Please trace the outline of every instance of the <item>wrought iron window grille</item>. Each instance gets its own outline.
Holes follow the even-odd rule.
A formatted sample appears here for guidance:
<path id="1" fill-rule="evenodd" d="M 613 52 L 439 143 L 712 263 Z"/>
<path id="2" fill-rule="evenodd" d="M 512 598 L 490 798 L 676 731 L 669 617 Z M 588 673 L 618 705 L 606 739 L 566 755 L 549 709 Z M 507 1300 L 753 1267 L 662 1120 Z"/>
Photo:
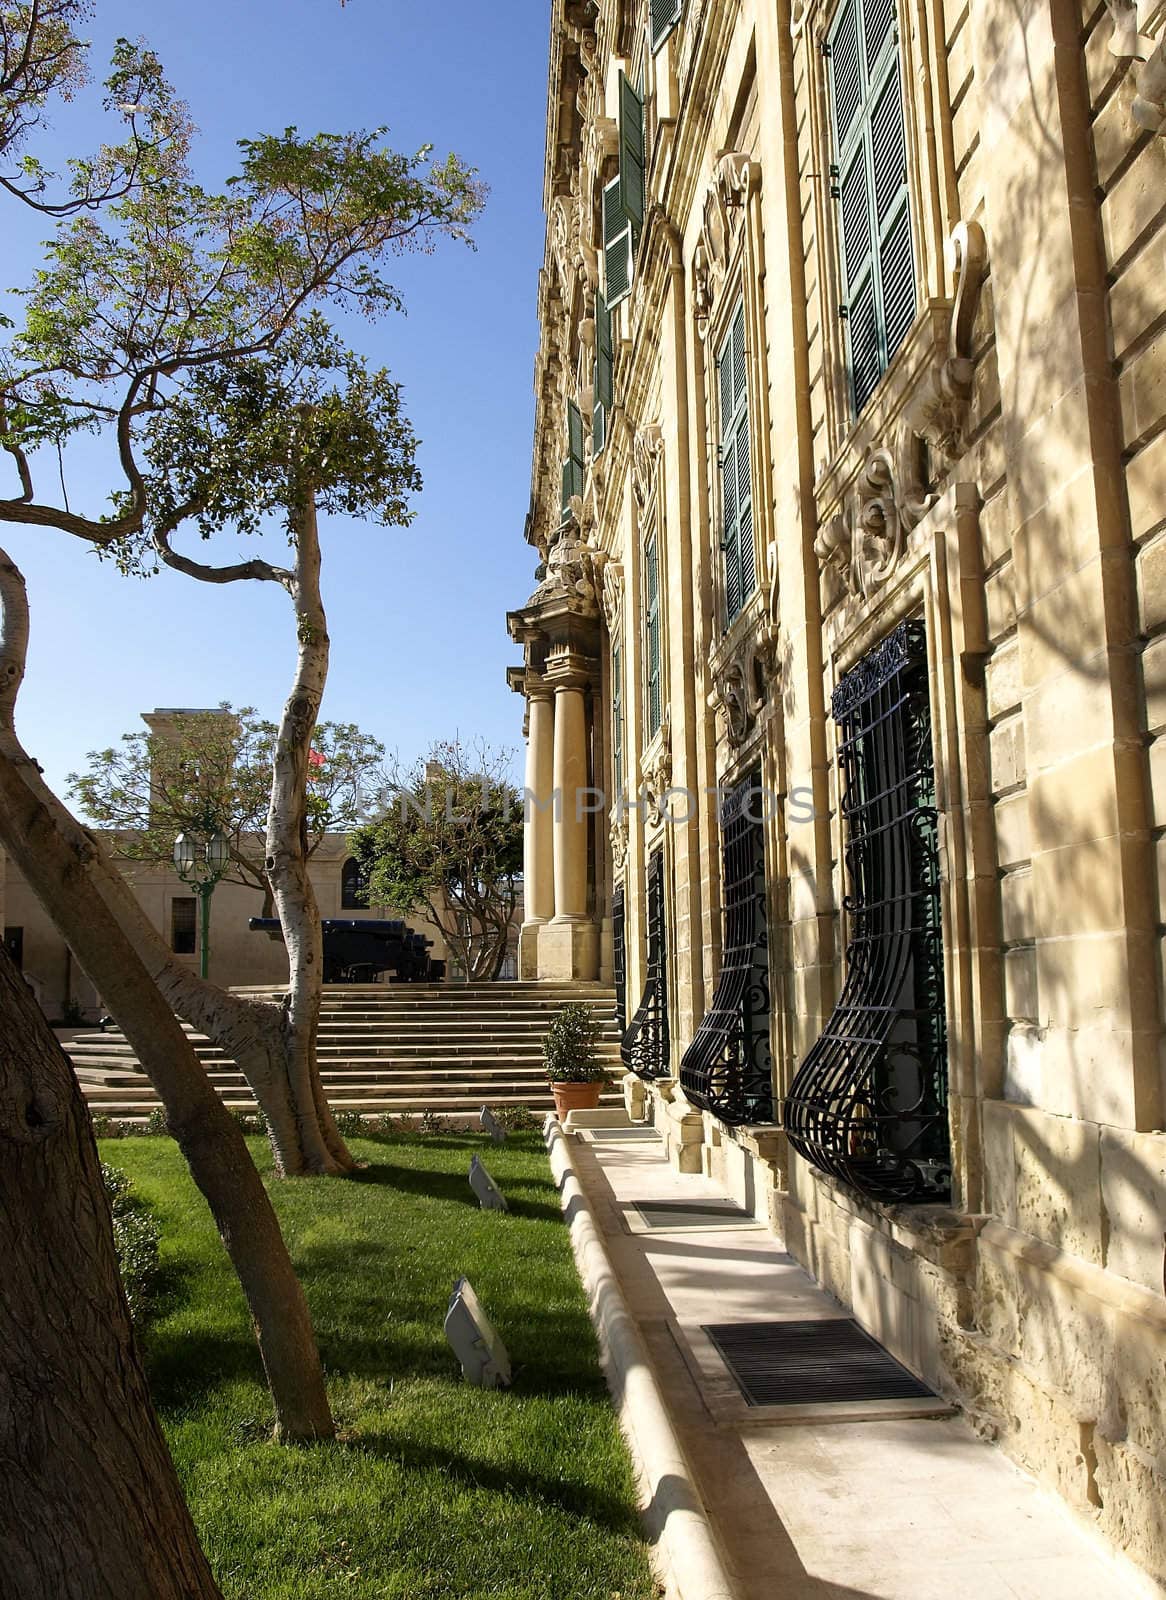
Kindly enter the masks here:
<path id="1" fill-rule="evenodd" d="M 721 807 L 724 920 L 724 938 L 721 971 L 711 1003 L 680 1065 L 680 1083 L 691 1103 L 733 1125 L 773 1120 L 769 966 L 762 791 L 759 777 L 755 773 L 730 790 Z"/>
<path id="2" fill-rule="evenodd" d="M 947 1055 L 937 811 L 935 801 L 925 626 L 920 620 L 902 623 L 837 683 L 831 709 L 840 730 L 839 769 L 848 890 L 844 905 L 851 919 L 846 981 L 835 1010 L 796 1074 L 785 1103 L 784 1120 L 790 1143 L 806 1160 L 875 1199 L 887 1202 L 939 1201 L 950 1196 L 951 1166 L 947 1103 Z"/>
<path id="3" fill-rule="evenodd" d="M 615 992 L 615 1015 L 617 1026 L 622 1034 L 626 1026 L 626 946 L 625 891 L 622 884 L 613 889 L 612 902 L 613 963 L 613 981 Z"/>
<path id="4" fill-rule="evenodd" d="M 664 870 L 664 854 L 662 849 L 654 852 L 649 859 L 647 878 L 647 969 L 645 985 L 638 1007 L 621 1041 L 621 1059 L 625 1068 L 645 1079 L 656 1079 L 668 1076 L 670 1057 L 666 971 L 667 963 Z"/>

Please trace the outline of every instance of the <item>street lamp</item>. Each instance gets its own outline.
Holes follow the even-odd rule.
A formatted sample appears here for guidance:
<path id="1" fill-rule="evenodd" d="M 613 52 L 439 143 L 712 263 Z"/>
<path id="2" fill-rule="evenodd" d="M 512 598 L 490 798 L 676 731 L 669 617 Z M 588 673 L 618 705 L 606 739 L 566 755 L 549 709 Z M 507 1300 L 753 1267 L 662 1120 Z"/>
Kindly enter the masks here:
<path id="1" fill-rule="evenodd" d="M 210 904 L 214 889 L 229 865 L 230 853 L 230 840 L 219 828 L 202 835 L 192 835 L 182 832 L 175 839 L 173 854 L 174 867 L 181 880 L 195 888 L 200 902 L 200 974 L 204 979 L 208 976 L 209 954 Z"/>

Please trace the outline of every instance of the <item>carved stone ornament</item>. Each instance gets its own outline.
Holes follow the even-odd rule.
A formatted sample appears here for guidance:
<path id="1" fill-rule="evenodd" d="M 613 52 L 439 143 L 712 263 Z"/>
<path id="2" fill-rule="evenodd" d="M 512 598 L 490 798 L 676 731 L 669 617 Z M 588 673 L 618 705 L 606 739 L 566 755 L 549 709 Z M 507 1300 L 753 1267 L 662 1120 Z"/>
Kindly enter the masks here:
<path id="1" fill-rule="evenodd" d="M 678 75 L 681 87 L 685 86 L 690 75 L 694 61 L 697 47 L 701 38 L 705 7 L 705 0 L 689 0 L 686 10 L 678 64 Z"/>
<path id="2" fill-rule="evenodd" d="M 641 760 L 640 771 L 645 797 L 653 809 L 657 821 L 662 820 L 665 813 L 664 799 L 672 782 L 672 758 L 670 716 L 670 708 L 665 708 L 659 733 Z"/>
<path id="3" fill-rule="evenodd" d="M 756 628 L 737 644 L 726 658 L 721 656 L 721 641 L 715 641 L 709 652 L 709 676 L 712 684 L 707 697 L 708 706 L 723 719 L 729 744 L 736 747 L 744 743 L 753 732 L 771 700 L 772 690 L 779 673 L 776 624 L 765 615 Z"/>
<path id="4" fill-rule="evenodd" d="M 906 409 L 908 424 L 940 455 L 954 462 L 963 452 L 963 431 L 972 394 L 974 367 L 971 357 L 973 325 L 987 264 L 987 249 L 984 231 L 977 221 L 962 221 L 954 228 L 947 245 L 948 264 L 956 283 L 945 347 L 938 349 L 934 359 Z"/>
<path id="5" fill-rule="evenodd" d="M 613 635 L 619 631 L 622 616 L 624 592 L 624 575 L 622 562 L 608 559 L 602 563 L 602 604 L 609 632 Z"/>
<path id="6" fill-rule="evenodd" d="M 609 827 L 609 842 L 612 860 L 613 872 L 617 876 L 623 871 L 627 857 L 629 837 L 628 808 L 622 805 L 617 805 L 611 815 Z"/>
<path id="7" fill-rule="evenodd" d="M 578 515 L 581 508 L 579 497 L 573 497 L 569 517 L 550 544 L 544 574 L 527 605 L 533 606 L 565 598 L 569 610 L 581 616 L 596 617 L 599 612 L 598 592 L 599 576 L 596 565 L 597 551 L 581 536 Z"/>
<path id="8" fill-rule="evenodd" d="M 1131 119 L 1140 127 L 1159 134 L 1166 134 L 1166 33 L 1160 8 L 1157 15 L 1159 36 L 1155 37 L 1138 32 L 1138 7 L 1134 0 L 1105 0 L 1114 27 L 1108 50 L 1116 57 L 1138 62 L 1135 72 L 1135 94 L 1130 110 Z"/>
<path id="9" fill-rule="evenodd" d="M 654 487 L 657 469 L 663 451 L 663 432 L 658 424 L 647 424 L 636 430 L 633 443 L 633 488 L 637 502 L 641 510 L 647 505 Z"/>
<path id="10" fill-rule="evenodd" d="M 867 458 L 856 479 L 850 505 L 821 528 L 814 549 L 823 565 L 834 569 L 846 594 L 868 598 L 893 576 L 910 533 L 939 498 L 927 486 L 921 439 L 907 427 L 901 427 L 895 449 L 875 449 Z"/>
<path id="11" fill-rule="evenodd" d="M 703 337 L 711 309 L 728 267 L 737 230 L 741 224 L 749 197 L 760 181 L 760 167 L 746 151 L 729 151 L 719 156 L 704 198 L 702 230 L 693 255 L 694 312 Z"/>

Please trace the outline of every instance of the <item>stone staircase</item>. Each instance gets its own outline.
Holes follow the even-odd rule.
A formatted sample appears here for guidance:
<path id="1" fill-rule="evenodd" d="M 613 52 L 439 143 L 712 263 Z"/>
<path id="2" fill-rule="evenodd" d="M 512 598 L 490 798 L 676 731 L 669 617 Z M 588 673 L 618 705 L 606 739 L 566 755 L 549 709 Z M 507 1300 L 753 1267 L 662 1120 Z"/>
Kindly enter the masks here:
<path id="1" fill-rule="evenodd" d="M 597 984 L 509 983 L 481 985 L 328 985 L 325 990 L 319 1036 L 319 1061 L 325 1091 L 334 1110 L 384 1114 L 420 1113 L 428 1109 L 455 1119 L 474 1115 L 481 1106 L 527 1106 L 540 1113 L 552 1105 L 542 1065 L 541 1040 L 556 1010 L 568 999 L 590 1003 L 603 1026 L 600 1057 L 615 1073 L 619 1067 L 619 1036 L 614 1017 L 614 990 Z M 130 1123 L 143 1122 L 160 1103 L 123 1034 L 113 1030 L 79 1034 L 65 1044 L 91 1111 Z M 218 1091 L 234 1110 L 254 1112 L 255 1099 L 233 1061 L 210 1041 L 183 1024 Z M 235 992 L 274 997 L 271 989 L 246 988 Z"/>

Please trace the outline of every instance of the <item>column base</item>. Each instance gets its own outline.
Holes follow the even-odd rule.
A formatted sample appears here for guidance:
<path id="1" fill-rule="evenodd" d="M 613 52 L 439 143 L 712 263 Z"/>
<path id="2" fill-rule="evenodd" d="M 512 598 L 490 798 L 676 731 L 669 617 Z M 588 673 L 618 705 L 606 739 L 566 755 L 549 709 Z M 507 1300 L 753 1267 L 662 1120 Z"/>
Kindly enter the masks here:
<path id="1" fill-rule="evenodd" d="M 590 920 L 562 921 L 555 920 L 537 929 L 537 979 L 594 981 L 598 978 L 600 946 L 598 926 Z"/>
<path id="2" fill-rule="evenodd" d="M 539 978 L 539 934 L 546 925 L 545 919 L 533 919 L 523 923 L 520 929 L 518 947 L 518 976 L 521 981 L 533 981 Z"/>

